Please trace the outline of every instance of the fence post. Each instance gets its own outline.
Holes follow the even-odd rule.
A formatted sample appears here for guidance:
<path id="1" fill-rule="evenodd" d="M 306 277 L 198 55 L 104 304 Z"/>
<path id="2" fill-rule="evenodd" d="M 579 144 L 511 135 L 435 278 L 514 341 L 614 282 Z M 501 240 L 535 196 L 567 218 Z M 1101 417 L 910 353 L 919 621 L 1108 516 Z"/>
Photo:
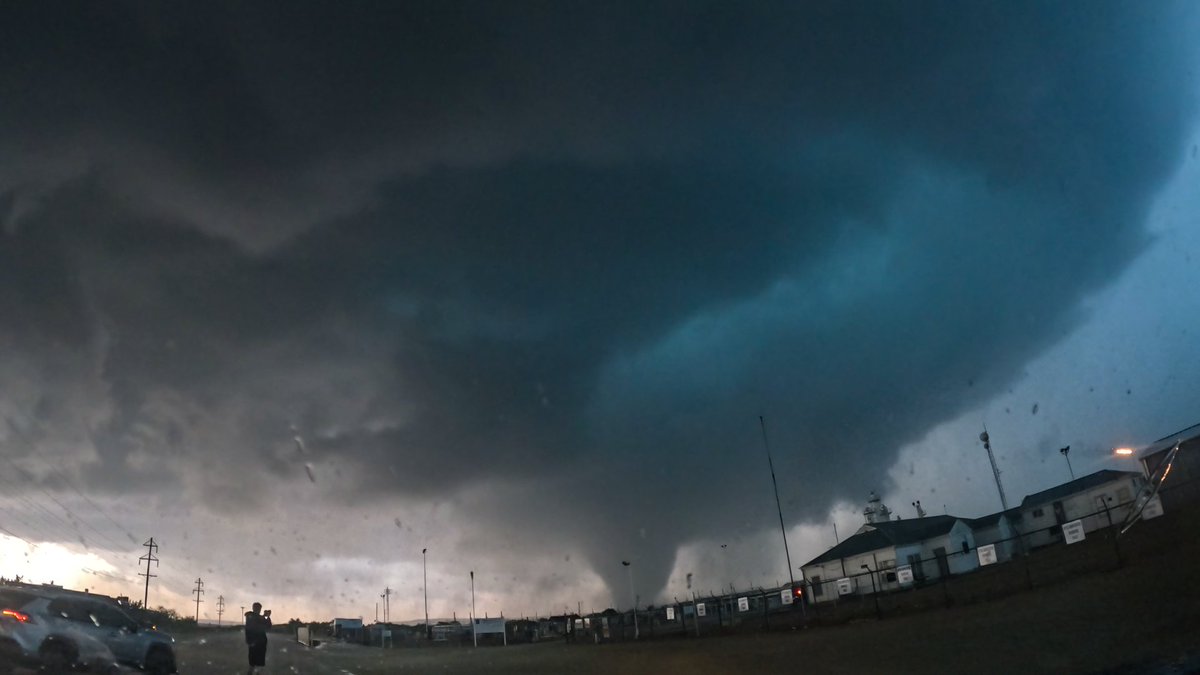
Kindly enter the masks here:
<path id="1" fill-rule="evenodd" d="M 768 599 L 765 591 L 760 587 L 760 596 L 762 601 L 763 607 L 764 628 L 764 632 L 769 632 L 768 602 Z"/>
<path id="2" fill-rule="evenodd" d="M 938 570 L 943 592 L 945 607 L 949 608 L 952 606 L 952 602 L 948 587 L 948 580 L 949 574 L 943 572 L 940 566 Z M 947 561 L 947 572 L 949 566 L 948 559 Z"/>
<path id="3" fill-rule="evenodd" d="M 1123 561 L 1115 528 L 1112 519 L 1107 496 L 1102 496 L 1102 498 L 1108 523 L 1108 534 L 1111 538 L 1116 559 L 1116 564 L 1117 568 L 1123 567 Z"/>

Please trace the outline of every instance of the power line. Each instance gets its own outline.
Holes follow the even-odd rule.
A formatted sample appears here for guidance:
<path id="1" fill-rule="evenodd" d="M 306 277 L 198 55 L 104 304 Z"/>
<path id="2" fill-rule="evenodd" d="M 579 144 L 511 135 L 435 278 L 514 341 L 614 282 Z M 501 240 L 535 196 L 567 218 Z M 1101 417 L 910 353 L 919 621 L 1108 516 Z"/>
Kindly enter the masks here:
<path id="1" fill-rule="evenodd" d="M 21 501 L 22 509 L 16 509 L 10 503 L 0 507 L 7 515 L 7 519 L 21 524 L 25 528 L 44 541 L 51 541 L 59 537 L 47 535 L 44 528 L 49 521 L 34 508 L 37 504 L 24 495 L 17 495 L 17 499 Z M 39 518 L 41 524 L 36 524 L 30 518 L 35 516 Z M 18 535 L 9 531 L 13 536 L 24 539 Z"/>
<path id="2" fill-rule="evenodd" d="M 44 462 L 51 472 L 87 503 L 91 507 L 119 530 L 126 535 L 130 542 L 136 543 L 136 537 L 127 529 L 109 515 L 106 511 L 79 489 L 62 473 L 52 464 Z M 32 451 L 36 452 L 36 447 L 21 428 L 9 417 L 5 417 L 10 429 Z"/>
<path id="3" fill-rule="evenodd" d="M 63 510 L 72 520 L 69 526 L 82 541 L 82 534 L 79 530 L 77 522 L 81 522 L 98 535 L 106 539 L 118 550 L 121 546 L 115 540 L 98 530 L 88 522 L 80 518 L 68 507 L 52 495 L 35 476 L 15 462 L 7 453 L 0 453 L 0 457 L 22 478 L 35 486 L 48 498 Z M 36 453 L 36 449 L 21 433 L 9 419 L 9 426 L 27 446 L 31 450 Z M 44 512 L 55 518 L 65 525 L 69 524 L 43 506 L 38 505 Z"/>
<path id="4" fill-rule="evenodd" d="M 57 499 L 38 483 L 36 477 L 31 474 L 11 459 L 8 455 L 0 453 L 0 457 L 18 474 L 27 481 L 37 486 L 40 491 L 63 510 L 71 520 L 65 520 L 44 506 L 24 495 L 29 505 L 40 511 L 44 515 L 54 519 L 82 541 L 83 537 L 78 527 L 78 522 L 83 522 L 99 535 L 109 540 L 115 546 L 119 546 L 116 542 L 97 530 L 88 523 L 77 517 L 72 510 Z"/>

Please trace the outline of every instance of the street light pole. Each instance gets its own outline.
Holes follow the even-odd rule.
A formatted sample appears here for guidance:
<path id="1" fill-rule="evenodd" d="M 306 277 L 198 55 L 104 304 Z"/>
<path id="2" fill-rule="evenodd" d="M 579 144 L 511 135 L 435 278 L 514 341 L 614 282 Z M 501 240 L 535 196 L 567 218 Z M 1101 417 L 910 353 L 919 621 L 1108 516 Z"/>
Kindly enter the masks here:
<path id="1" fill-rule="evenodd" d="M 1059 452 L 1063 455 L 1066 460 L 1071 478 L 1073 480 L 1075 480 L 1073 469 L 1070 462 L 1069 457 L 1070 446 L 1067 446 L 1060 449 Z"/>
<path id="2" fill-rule="evenodd" d="M 427 571 L 426 558 L 427 548 L 422 548 L 423 564 L 423 584 L 424 598 L 425 620 L 427 641 L 431 639 L 431 631 L 429 623 L 428 600 L 427 577 Z"/>
<path id="3" fill-rule="evenodd" d="M 476 648 L 478 646 L 477 637 L 477 629 L 475 613 L 474 575 L 474 571 L 470 571 L 471 589 L 471 596 L 472 606 L 471 617 L 473 636 L 473 643 Z"/>
<path id="4" fill-rule="evenodd" d="M 633 614 L 635 633 L 635 640 L 639 639 L 640 635 L 639 630 L 637 614 L 638 597 L 636 593 L 631 562 L 627 561 L 622 561 L 622 565 L 626 567 L 628 571 L 631 593 L 634 599 L 633 606 Z"/>

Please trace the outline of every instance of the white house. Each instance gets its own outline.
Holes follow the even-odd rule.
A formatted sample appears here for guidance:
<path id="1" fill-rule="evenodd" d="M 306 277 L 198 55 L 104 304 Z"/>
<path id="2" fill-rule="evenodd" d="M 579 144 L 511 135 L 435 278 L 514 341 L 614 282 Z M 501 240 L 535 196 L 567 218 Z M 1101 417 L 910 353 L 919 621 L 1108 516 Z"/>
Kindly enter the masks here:
<path id="1" fill-rule="evenodd" d="M 847 580 L 850 593 L 869 594 L 876 590 L 890 590 L 976 569 L 978 565 L 973 531 L 965 520 L 952 516 L 942 515 L 915 519 L 869 522 L 854 535 L 802 566 L 804 576 L 811 588 L 809 598 L 813 603 L 836 600 L 847 588 L 845 581 L 839 586 L 838 580 Z M 905 581 L 905 567 L 912 572 L 912 582 Z"/>
<path id="2" fill-rule="evenodd" d="M 1026 537 L 1025 541 L 1032 548 L 1062 542 L 1062 524 L 1079 519 L 1083 521 L 1084 531 L 1089 532 L 1106 527 L 1112 522 L 1119 525 L 1125 518 L 1135 495 L 1144 483 L 1144 476 L 1139 472 L 1103 470 L 1025 497 L 1020 505 L 1017 526 Z"/>

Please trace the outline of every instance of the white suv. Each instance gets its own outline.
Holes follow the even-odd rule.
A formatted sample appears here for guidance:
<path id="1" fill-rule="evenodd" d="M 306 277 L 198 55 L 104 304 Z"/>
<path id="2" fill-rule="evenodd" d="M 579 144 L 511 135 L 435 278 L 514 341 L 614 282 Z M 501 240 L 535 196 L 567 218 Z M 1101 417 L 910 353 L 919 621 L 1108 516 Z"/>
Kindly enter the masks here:
<path id="1" fill-rule="evenodd" d="M 127 664 L 157 675 L 166 675 L 177 672 L 171 637 L 156 630 L 142 628 L 110 598 L 71 591 L 24 585 L 0 587 L 0 664 L 10 661 L 16 664 L 37 665 L 55 672 L 78 670 L 108 673 L 117 671 L 116 663 Z"/>

